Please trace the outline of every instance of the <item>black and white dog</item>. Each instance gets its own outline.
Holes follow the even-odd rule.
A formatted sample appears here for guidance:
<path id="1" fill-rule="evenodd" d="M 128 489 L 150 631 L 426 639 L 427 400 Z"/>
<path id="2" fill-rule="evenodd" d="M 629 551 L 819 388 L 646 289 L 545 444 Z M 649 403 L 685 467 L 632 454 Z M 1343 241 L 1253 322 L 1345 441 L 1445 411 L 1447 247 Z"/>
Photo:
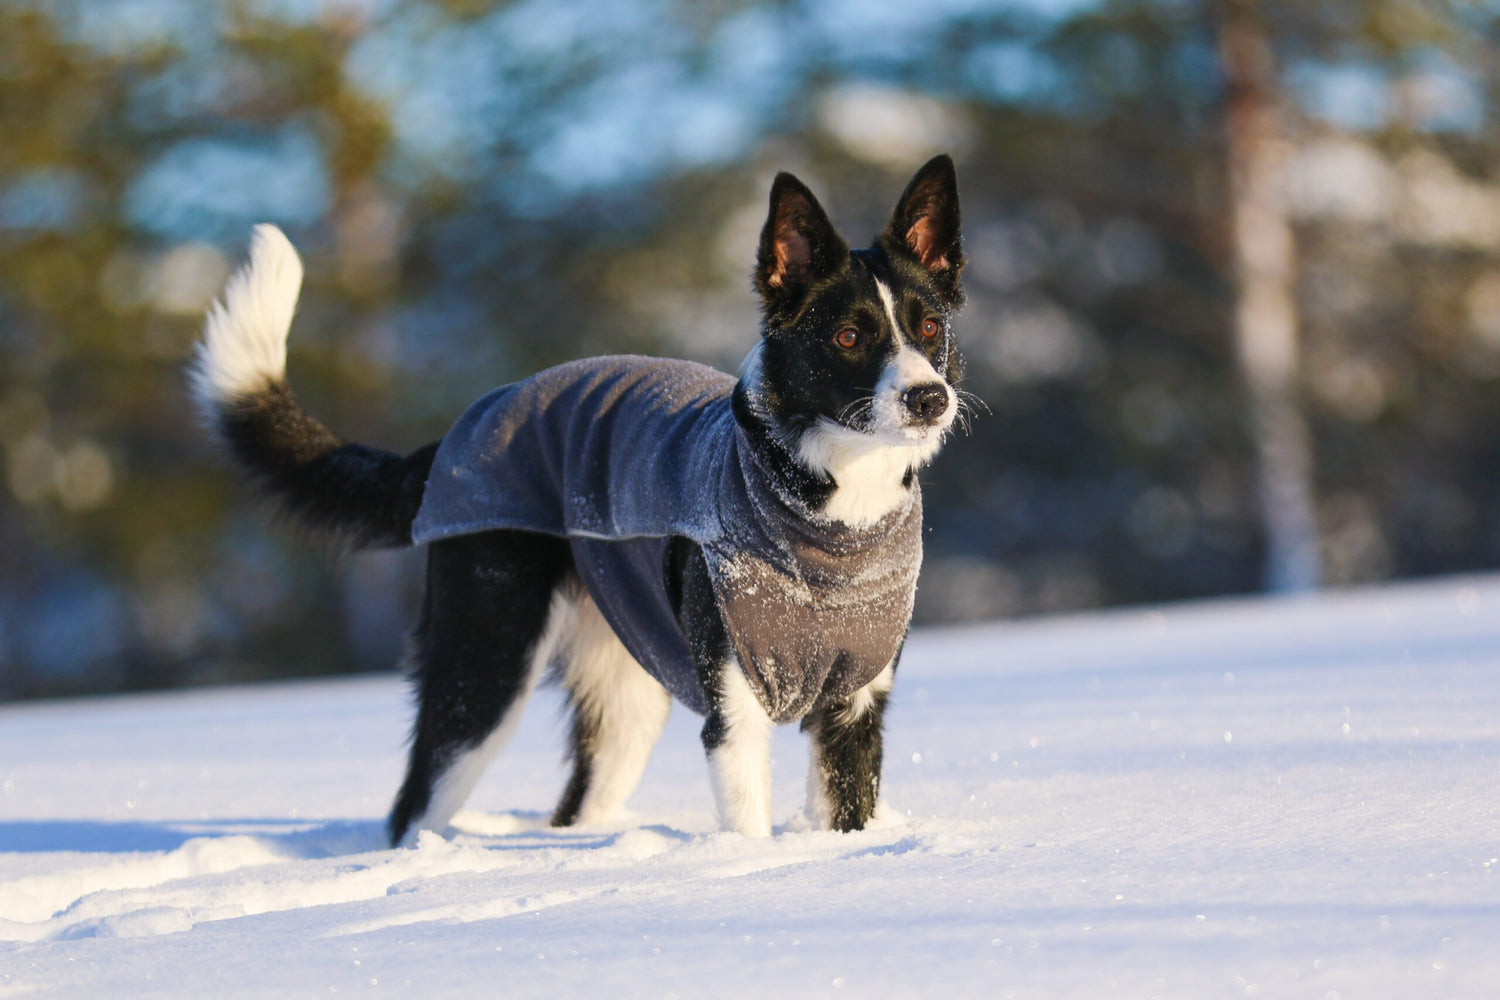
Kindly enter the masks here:
<path id="1" fill-rule="evenodd" d="M 754 278 L 763 304 L 763 329 L 737 380 L 682 361 L 607 357 L 571 363 L 495 391 L 473 406 L 444 439 L 403 457 L 339 439 L 299 407 L 285 381 L 285 343 L 303 277 L 297 253 L 274 226 L 257 227 L 249 259 L 208 317 L 194 372 L 194 389 L 227 453 L 288 513 L 356 548 L 429 543 L 426 595 L 409 657 L 418 706 L 406 776 L 388 819 L 393 846 L 424 829 L 443 830 L 511 732 L 534 684 L 547 667 L 565 690 L 572 713 L 572 774 L 553 817 L 554 826 L 605 820 L 620 809 L 637 783 L 674 697 L 707 718 L 702 732 L 722 827 L 754 836 L 770 833 L 769 732 L 774 725 L 798 720 L 812 741 L 808 815 L 827 829 L 860 830 L 876 810 L 881 763 L 883 714 L 909 620 L 921 550 L 918 470 L 935 455 L 958 415 L 961 362 L 950 321 L 962 301 L 960 218 L 953 162 L 941 155 L 917 172 L 871 248 L 851 252 L 809 189 L 788 173 L 775 178 Z"/>

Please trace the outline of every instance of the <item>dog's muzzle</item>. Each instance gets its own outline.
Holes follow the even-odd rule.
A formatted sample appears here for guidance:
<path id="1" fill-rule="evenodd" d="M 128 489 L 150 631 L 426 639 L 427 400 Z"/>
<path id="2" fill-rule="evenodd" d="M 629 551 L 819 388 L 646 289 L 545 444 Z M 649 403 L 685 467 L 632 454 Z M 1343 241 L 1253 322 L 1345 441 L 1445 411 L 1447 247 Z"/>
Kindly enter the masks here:
<path id="1" fill-rule="evenodd" d="M 913 385 L 902 394 L 902 401 L 910 424 L 937 425 L 948 410 L 950 398 L 947 386 L 938 382 L 929 382 Z"/>

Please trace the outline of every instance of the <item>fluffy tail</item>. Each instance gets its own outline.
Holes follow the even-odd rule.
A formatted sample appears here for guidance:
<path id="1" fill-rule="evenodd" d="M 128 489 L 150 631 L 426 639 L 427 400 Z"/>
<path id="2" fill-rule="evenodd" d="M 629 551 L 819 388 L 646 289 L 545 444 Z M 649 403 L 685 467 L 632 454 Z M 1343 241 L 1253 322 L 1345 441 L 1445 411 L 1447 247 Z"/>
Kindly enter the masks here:
<path id="1" fill-rule="evenodd" d="M 191 374 L 194 394 L 227 453 L 285 511 L 309 527 L 333 533 L 351 547 L 403 547 L 411 544 L 410 533 L 437 445 L 431 444 L 405 457 L 341 440 L 300 407 L 285 381 L 286 341 L 304 273 L 295 249 L 277 227 L 262 224 L 254 229 L 248 263 L 232 277 L 221 300 L 210 310 Z"/>

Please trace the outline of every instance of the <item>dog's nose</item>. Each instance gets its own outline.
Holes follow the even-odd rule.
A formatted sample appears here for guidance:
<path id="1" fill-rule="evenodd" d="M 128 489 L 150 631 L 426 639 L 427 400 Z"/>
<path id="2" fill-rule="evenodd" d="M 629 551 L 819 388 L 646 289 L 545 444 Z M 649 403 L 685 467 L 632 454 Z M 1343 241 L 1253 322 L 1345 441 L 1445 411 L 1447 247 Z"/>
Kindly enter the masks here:
<path id="1" fill-rule="evenodd" d="M 929 424 L 935 423 L 948 408 L 949 400 L 948 388 L 944 384 L 936 382 L 914 384 L 903 393 L 902 401 L 907 410 L 916 421 Z"/>

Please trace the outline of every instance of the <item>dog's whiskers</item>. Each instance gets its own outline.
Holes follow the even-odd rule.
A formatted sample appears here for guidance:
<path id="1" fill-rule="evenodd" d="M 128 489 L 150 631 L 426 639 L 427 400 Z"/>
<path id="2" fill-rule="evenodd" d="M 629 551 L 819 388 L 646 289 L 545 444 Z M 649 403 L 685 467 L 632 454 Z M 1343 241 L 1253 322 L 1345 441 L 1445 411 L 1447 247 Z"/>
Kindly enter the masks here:
<path id="1" fill-rule="evenodd" d="M 954 385 L 954 391 L 961 403 L 974 407 L 976 406 L 982 408 L 986 414 L 992 414 L 992 410 L 984 401 L 981 397 L 971 391 L 962 388 Z"/>
<path id="2" fill-rule="evenodd" d="M 966 436 L 972 435 L 972 422 L 978 418 L 980 407 L 987 414 L 993 414 L 990 408 L 977 394 L 953 385 L 957 403 L 956 422 Z"/>
<path id="3" fill-rule="evenodd" d="M 858 418 L 863 414 L 867 417 L 873 414 L 873 409 L 875 398 L 873 394 L 857 398 L 844 407 L 837 416 L 837 422 L 850 426 L 855 426 Z"/>

